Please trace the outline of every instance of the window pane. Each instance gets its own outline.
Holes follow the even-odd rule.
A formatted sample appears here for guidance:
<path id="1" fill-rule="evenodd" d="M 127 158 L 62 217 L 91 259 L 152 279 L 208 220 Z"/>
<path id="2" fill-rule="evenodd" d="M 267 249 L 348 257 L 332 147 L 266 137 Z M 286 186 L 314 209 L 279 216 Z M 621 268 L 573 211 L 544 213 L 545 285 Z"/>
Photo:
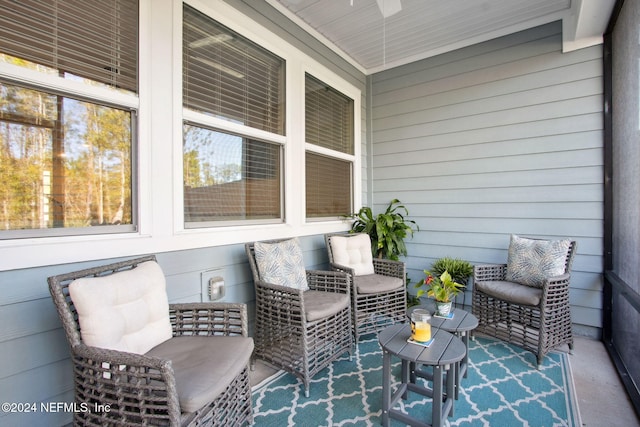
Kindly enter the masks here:
<path id="1" fill-rule="evenodd" d="M 131 140 L 132 116 L 131 112 L 17 86 L 0 83 L 0 175 L 4 184 L 0 187 L 0 212 L 1 238 L 8 238 L 7 230 L 82 228 L 109 225 L 132 224 L 132 183 Z"/>
<path id="2" fill-rule="evenodd" d="M 23 61 L 13 61 L 14 64 L 28 66 L 46 73 L 54 73 L 68 78 L 81 77 L 112 87 L 137 92 L 138 22 L 138 0 L 0 0 L 0 52 Z"/>
<path id="3" fill-rule="evenodd" d="M 354 154 L 354 104 L 353 100 L 308 74 L 305 75 L 305 138 L 307 143 L 343 153 Z M 347 215 L 352 211 L 353 183 L 352 174 L 353 162 L 330 157 L 307 151 L 306 156 L 306 218 L 332 217 Z"/>
<path id="4" fill-rule="evenodd" d="M 307 152 L 306 157 L 306 216 L 310 218 L 340 216 L 350 214 L 352 210 L 352 179 L 351 162 L 331 158 Z"/>
<path id="5" fill-rule="evenodd" d="M 284 86 L 285 61 L 185 4 L 184 9 L 183 49 L 183 86 L 185 107 L 190 109 L 277 134 L 284 135 Z"/>
<path id="6" fill-rule="evenodd" d="M 185 125 L 183 153 L 184 169 L 184 216 L 188 227 L 206 226 L 205 222 L 217 221 L 258 220 L 281 219 L 281 146 L 254 140 L 191 125 Z"/>
<path id="7" fill-rule="evenodd" d="M 353 130 L 354 114 L 354 105 L 353 100 L 311 76 L 307 73 L 305 86 L 306 90 L 305 102 L 306 118 L 305 125 L 306 129 L 305 142 L 349 154 L 354 154 L 354 134 Z"/>

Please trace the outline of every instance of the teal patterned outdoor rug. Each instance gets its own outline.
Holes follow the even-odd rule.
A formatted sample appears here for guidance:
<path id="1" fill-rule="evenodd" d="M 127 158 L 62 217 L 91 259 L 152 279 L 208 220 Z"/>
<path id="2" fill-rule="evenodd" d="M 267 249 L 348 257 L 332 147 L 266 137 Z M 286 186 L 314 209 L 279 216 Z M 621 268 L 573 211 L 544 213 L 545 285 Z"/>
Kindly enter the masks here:
<path id="1" fill-rule="evenodd" d="M 581 425 L 568 357 L 565 353 L 553 352 L 545 358 L 540 370 L 536 370 L 534 355 L 508 343 L 484 337 L 476 337 L 470 344 L 470 360 L 467 378 L 463 379 L 459 400 L 455 401 L 454 415 L 448 419 L 450 426 L 510 427 L 515 426 L 545 427 L 556 426 L 577 427 Z M 281 372 L 253 388 L 254 426 L 282 427 L 287 426 L 313 427 L 322 426 L 381 426 L 382 353 L 375 334 L 361 337 L 352 361 L 346 356 L 319 373 L 310 385 L 310 398 L 305 398 L 301 383 L 292 375 Z M 431 399 L 409 392 L 409 399 L 398 404 L 396 408 L 431 423 Z M 393 390 L 398 384 L 400 360 L 393 356 Z M 403 426 L 399 421 L 392 420 L 391 426 Z"/>

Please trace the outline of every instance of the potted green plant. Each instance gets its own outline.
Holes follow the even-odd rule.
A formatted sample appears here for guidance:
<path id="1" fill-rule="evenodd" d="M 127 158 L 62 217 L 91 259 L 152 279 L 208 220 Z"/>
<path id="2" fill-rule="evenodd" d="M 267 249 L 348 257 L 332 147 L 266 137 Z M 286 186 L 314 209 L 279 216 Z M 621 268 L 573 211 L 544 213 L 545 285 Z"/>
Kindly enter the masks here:
<path id="1" fill-rule="evenodd" d="M 432 297 L 436 303 L 436 315 L 447 317 L 451 311 L 452 300 L 464 289 L 465 285 L 459 283 L 454 280 L 448 271 L 444 271 L 441 275 L 437 276 L 433 275 L 429 270 L 423 270 L 427 277 L 416 284 L 415 287 L 418 288 L 417 296 L 418 298 L 426 293 L 428 297 Z"/>
<path id="2" fill-rule="evenodd" d="M 347 216 L 347 218 L 353 219 L 352 231 L 366 233 L 370 236 L 372 244 L 372 254 L 376 257 L 394 260 L 398 260 L 400 255 L 404 256 L 408 255 L 404 239 L 409 236 L 413 236 L 414 231 L 420 231 L 415 221 L 406 219 L 405 216 L 408 215 L 408 209 L 397 199 L 393 199 L 384 212 L 374 216 L 370 207 L 362 207 L 357 214 Z"/>
<path id="3" fill-rule="evenodd" d="M 435 275 L 439 276 L 446 271 L 450 274 L 453 280 L 466 286 L 468 279 L 473 273 L 473 265 L 465 260 L 448 257 L 438 258 L 433 264 L 430 271 Z"/>
<path id="4" fill-rule="evenodd" d="M 464 285 L 462 289 L 463 297 L 463 307 L 465 303 L 464 291 L 468 282 L 469 277 L 471 277 L 473 273 L 473 265 L 467 261 L 458 258 L 444 257 L 436 260 L 432 265 L 430 270 L 435 276 L 439 276 L 446 271 L 450 274 L 454 281 Z"/>
<path id="5" fill-rule="evenodd" d="M 393 199 L 384 212 L 374 216 L 371 207 L 363 207 L 355 214 L 346 216 L 346 218 L 353 220 L 352 227 L 352 232 L 361 232 L 370 235 L 373 257 L 382 258 L 398 261 L 400 256 L 407 256 L 407 251 L 404 239 L 410 236 L 412 237 L 414 232 L 420 230 L 415 221 L 407 219 L 408 211 L 406 207 L 397 199 Z M 407 298 L 409 306 L 417 305 L 420 301 L 407 292 Z M 410 280 L 407 275 L 406 281 L 406 285 L 409 286 Z"/>

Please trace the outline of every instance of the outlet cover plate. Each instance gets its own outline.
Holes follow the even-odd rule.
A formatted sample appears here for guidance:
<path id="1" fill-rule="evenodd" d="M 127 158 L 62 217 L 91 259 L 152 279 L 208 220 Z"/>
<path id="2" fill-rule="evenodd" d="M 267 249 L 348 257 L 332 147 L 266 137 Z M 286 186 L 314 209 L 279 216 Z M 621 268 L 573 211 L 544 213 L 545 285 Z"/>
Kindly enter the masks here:
<path id="1" fill-rule="evenodd" d="M 224 278 L 224 269 L 218 268 L 219 269 L 206 270 L 201 273 L 201 302 L 207 302 L 212 301 L 209 291 L 210 284 L 210 280 L 214 278 Z M 224 298 L 221 299 L 216 301 L 224 300 Z"/>

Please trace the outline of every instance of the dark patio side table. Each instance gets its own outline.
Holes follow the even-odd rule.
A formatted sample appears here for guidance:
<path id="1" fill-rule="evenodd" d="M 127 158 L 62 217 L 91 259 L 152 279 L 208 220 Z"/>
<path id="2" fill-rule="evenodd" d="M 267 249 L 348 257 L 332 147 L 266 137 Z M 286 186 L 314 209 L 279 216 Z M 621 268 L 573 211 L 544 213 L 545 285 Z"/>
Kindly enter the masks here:
<path id="1" fill-rule="evenodd" d="M 453 415 L 454 375 L 446 374 L 446 394 L 443 388 L 444 372 L 450 372 L 466 354 L 465 346 L 461 340 L 452 334 L 441 329 L 432 330 L 433 343 L 428 347 L 406 342 L 412 333 L 409 324 L 397 324 L 384 329 L 379 333 L 378 338 L 383 351 L 383 363 L 382 426 L 389 426 L 390 418 L 394 418 L 414 427 L 441 427 L 448 416 Z M 407 391 L 413 392 L 432 398 L 432 419 L 430 424 L 403 413 L 399 410 L 393 408 L 398 401 L 406 395 Z M 428 365 L 433 366 L 433 389 L 423 387 L 410 380 L 416 376 L 410 373 L 410 367 L 416 364 Z M 401 358 L 401 385 L 391 394 L 391 355 Z"/>
<path id="2" fill-rule="evenodd" d="M 466 378 L 467 374 L 469 357 L 469 342 L 470 334 L 478 325 L 478 319 L 472 314 L 465 310 L 457 308 L 453 308 L 453 318 L 449 319 L 433 316 L 434 310 L 425 305 L 410 307 L 407 312 L 407 316 L 410 320 L 411 312 L 415 309 L 425 309 L 432 314 L 431 323 L 432 329 L 441 329 L 454 334 L 462 340 L 465 345 L 466 353 L 463 359 L 456 365 L 455 374 L 455 399 L 458 399 L 461 385 L 461 378 Z M 430 375 L 422 370 L 416 369 L 415 374 L 424 378 L 430 379 Z"/>

